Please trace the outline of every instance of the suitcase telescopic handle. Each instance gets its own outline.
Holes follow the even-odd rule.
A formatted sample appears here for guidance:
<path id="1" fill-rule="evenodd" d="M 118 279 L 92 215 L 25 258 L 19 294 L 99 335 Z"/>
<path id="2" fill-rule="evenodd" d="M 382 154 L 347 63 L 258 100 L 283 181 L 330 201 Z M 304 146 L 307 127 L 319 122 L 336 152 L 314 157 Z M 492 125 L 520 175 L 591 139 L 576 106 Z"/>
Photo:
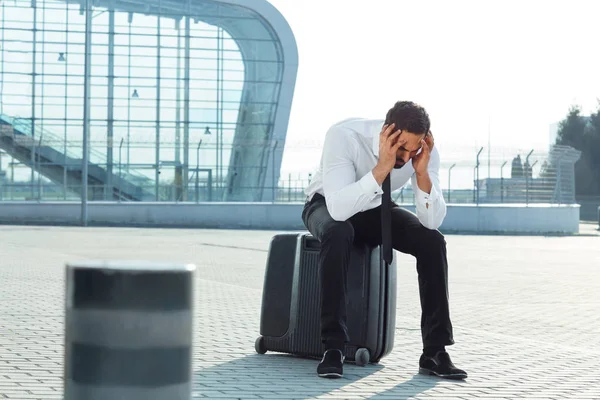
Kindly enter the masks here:
<path id="1" fill-rule="evenodd" d="M 381 210 L 382 245 L 383 259 L 390 266 L 393 257 L 392 246 L 391 217 L 391 188 L 390 175 L 389 173 L 383 182 L 383 190 Z"/>

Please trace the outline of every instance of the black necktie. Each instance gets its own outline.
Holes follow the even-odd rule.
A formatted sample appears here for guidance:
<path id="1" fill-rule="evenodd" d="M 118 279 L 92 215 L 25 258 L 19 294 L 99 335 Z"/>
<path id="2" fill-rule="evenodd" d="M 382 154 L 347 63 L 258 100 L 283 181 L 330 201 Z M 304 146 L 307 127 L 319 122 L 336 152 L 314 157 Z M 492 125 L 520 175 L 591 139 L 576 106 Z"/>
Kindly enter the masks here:
<path id="1" fill-rule="evenodd" d="M 383 183 L 383 190 L 381 212 L 382 241 L 383 260 L 389 265 L 391 264 L 393 255 L 392 252 L 391 212 L 391 191 L 390 174 L 388 174 Z"/>

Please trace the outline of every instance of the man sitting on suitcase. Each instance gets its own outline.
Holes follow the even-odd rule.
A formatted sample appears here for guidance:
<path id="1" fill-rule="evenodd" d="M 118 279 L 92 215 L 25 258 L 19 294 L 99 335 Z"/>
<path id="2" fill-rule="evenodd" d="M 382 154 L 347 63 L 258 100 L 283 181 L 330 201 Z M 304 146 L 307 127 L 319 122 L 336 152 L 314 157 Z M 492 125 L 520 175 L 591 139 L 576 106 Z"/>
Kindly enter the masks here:
<path id="1" fill-rule="evenodd" d="M 455 379 L 467 378 L 466 372 L 455 367 L 444 347 L 454 344 L 452 326 L 449 313 L 446 244 L 444 237 L 438 230 L 446 215 L 446 207 L 439 181 L 440 158 L 430 130 L 430 119 L 425 109 L 412 102 L 402 101 L 397 103 L 388 112 L 385 120 L 347 119 L 331 127 L 326 135 L 321 161 L 312 181 L 305 191 L 308 197 L 302 216 L 305 226 L 321 243 L 319 271 L 322 297 L 321 324 L 321 337 L 326 349 L 317 371 L 320 377 L 341 377 L 343 373 L 344 347 L 349 340 L 346 324 L 346 274 L 350 251 L 354 241 L 377 245 L 382 244 L 381 224 L 382 183 L 391 172 L 391 191 L 401 188 L 410 180 L 416 199 L 416 214 L 391 203 L 392 248 L 400 252 L 413 255 L 416 259 L 422 312 L 421 329 L 424 349 L 418 365 L 420 373 Z"/>

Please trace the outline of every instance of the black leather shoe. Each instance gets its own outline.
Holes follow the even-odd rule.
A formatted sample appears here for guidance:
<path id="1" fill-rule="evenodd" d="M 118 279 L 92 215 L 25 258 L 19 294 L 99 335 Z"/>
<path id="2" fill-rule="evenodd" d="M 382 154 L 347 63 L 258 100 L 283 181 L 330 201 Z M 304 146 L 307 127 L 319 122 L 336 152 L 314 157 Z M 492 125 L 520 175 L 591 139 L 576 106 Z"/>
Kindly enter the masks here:
<path id="1" fill-rule="evenodd" d="M 317 371 L 319 377 L 330 378 L 341 378 L 343 375 L 343 365 L 345 358 L 341 350 L 335 349 L 329 349 L 331 350 L 326 350 L 322 359 L 318 366 Z"/>
<path id="2" fill-rule="evenodd" d="M 449 355 L 446 351 L 438 351 L 435 356 L 431 357 L 424 354 L 421 357 L 419 363 L 419 374 L 432 375 L 444 378 L 460 380 L 467 378 L 467 372 L 456 367 L 452 362 Z"/>

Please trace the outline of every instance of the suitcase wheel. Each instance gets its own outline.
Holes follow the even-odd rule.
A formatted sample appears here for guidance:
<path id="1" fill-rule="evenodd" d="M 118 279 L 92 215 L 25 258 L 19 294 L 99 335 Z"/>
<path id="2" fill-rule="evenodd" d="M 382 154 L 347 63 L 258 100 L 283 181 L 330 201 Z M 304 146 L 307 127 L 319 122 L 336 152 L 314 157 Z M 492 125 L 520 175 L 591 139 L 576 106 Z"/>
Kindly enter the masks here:
<path id="1" fill-rule="evenodd" d="M 258 354 L 265 354 L 267 351 L 267 349 L 264 342 L 264 338 L 261 336 L 257 338 L 255 342 L 255 349 Z"/>
<path id="2" fill-rule="evenodd" d="M 364 348 L 359 348 L 356 352 L 355 357 L 355 361 L 356 365 L 360 366 L 364 366 L 370 363 L 370 353 L 368 349 Z"/>

